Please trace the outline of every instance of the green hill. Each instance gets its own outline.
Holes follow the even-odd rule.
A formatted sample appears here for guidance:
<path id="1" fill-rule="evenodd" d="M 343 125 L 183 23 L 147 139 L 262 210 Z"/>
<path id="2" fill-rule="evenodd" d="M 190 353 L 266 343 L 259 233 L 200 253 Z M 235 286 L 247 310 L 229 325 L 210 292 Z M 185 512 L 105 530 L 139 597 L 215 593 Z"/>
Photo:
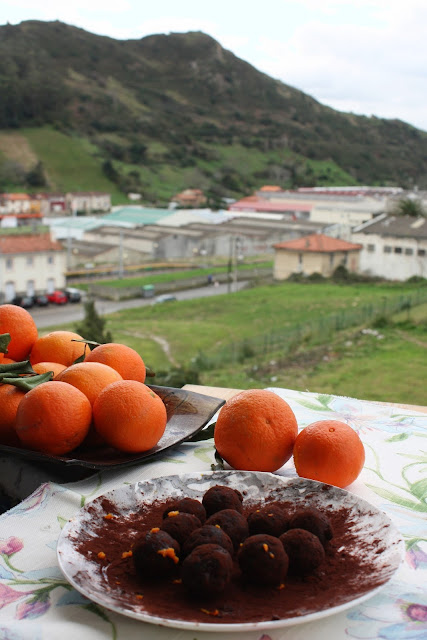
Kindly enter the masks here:
<path id="1" fill-rule="evenodd" d="M 58 22 L 27 21 L 20 24 L 0 26 L 0 164 L 0 188 L 24 185 L 28 169 L 4 138 L 5 131 L 20 136 L 28 148 L 27 163 L 32 166 L 28 157 L 41 161 L 51 188 L 109 188 L 118 202 L 129 191 L 141 191 L 146 202 L 164 204 L 175 191 L 188 187 L 201 187 L 213 197 L 245 195 L 267 181 L 284 186 L 338 184 L 392 184 L 427 187 L 427 179 L 423 170 L 427 156 L 427 134 L 403 122 L 341 113 L 322 105 L 309 96 L 260 72 L 222 47 L 214 39 L 200 32 L 151 36 L 138 40 L 119 41 Z"/>

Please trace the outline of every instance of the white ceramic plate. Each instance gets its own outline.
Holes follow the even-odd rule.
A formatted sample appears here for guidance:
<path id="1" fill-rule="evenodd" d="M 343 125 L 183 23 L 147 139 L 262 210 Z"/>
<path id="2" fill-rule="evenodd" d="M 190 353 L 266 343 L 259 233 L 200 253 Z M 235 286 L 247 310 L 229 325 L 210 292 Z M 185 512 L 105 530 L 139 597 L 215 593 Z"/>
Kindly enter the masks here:
<path id="1" fill-rule="evenodd" d="M 113 490 L 96 499 L 81 509 L 63 529 L 59 538 L 57 550 L 59 565 L 64 575 L 74 588 L 91 600 L 113 611 L 141 621 L 177 628 L 192 630 L 224 632 L 278 628 L 316 620 L 341 612 L 371 597 L 390 580 L 398 568 L 403 557 L 404 545 L 399 533 L 385 514 L 357 496 L 344 490 L 317 482 L 300 478 L 286 478 L 268 473 L 237 471 L 219 471 L 162 477 Z M 366 590 L 366 574 L 353 577 L 352 582 L 361 585 L 359 594 L 352 588 L 353 592 L 345 602 L 300 615 L 276 620 L 242 623 L 231 623 L 199 622 L 155 616 L 143 610 L 143 601 L 124 603 L 115 596 L 114 589 L 110 589 L 104 575 L 99 568 L 99 562 L 91 561 L 77 549 L 84 536 L 93 536 L 98 527 L 103 524 L 104 511 L 102 500 L 107 498 L 121 516 L 134 512 L 143 504 L 149 504 L 154 501 L 187 496 L 200 499 L 207 490 L 217 484 L 226 485 L 244 492 L 245 504 L 259 503 L 273 494 L 275 500 L 292 501 L 298 505 L 311 505 L 331 511 L 338 510 L 343 506 L 351 512 L 352 554 L 363 554 L 369 569 L 368 575 L 375 578 L 379 586 Z"/>

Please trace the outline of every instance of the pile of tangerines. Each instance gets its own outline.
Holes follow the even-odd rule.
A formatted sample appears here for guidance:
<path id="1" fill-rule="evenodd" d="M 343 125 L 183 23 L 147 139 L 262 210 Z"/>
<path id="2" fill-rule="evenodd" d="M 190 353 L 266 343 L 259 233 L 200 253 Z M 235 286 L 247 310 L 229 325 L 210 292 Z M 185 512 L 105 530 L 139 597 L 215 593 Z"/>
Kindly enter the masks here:
<path id="1" fill-rule="evenodd" d="M 134 453 L 146 451 L 155 446 L 165 431 L 167 418 L 164 402 L 145 384 L 146 368 L 140 355 L 128 346 L 117 343 L 101 344 L 90 350 L 81 336 L 69 331 L 55 331 L 40 337 L 31 315 L 22 308 L 6 304 L 0 306 L 0 346 L 2 335 L 11 335 L 6 357 L 0 352 L 0 443 L 27 448 L 55 455 L 64 455 L 83 443 L 89 446 L 108 445 L 125 452 Z M 284 465 L 293 455 L 296 470 L 299 476 L 343 487 L 349 486 L 359 475 L 365 462 L 364 446 L 357 433 L 348 424 L 335 420 L 322 420 L 307 426 L 298 433 L 297 421 L 289 404 L 275 393 L 260 389 L 250 389 L 237 394 L 222 407 L 218 415 L 214 433 L 215 447 L 220 456 L 234 469 L 273 472 Z"/>
<path id="2" fill-rule="evenodd" d="M 120 343 L 110 343 L 97 346 L 91 351 L 81 335 L 68 331 L 55 331 L 39 337 L 33 318 L 25 309 L 4 303 L 0 308 L 0 335 L 6 345 L 7 355 L 0 351 L 0 443 L 34 450 L 53 455 L 65 455 L 82 444 L 89 446 L 109 445 L 121 451 L 133 453 L 149 450 L 157 444 L 166 429 L 167 417 L 164 402 L 145 384 L 146 370 L 145 363 L 136 351 Z"/>

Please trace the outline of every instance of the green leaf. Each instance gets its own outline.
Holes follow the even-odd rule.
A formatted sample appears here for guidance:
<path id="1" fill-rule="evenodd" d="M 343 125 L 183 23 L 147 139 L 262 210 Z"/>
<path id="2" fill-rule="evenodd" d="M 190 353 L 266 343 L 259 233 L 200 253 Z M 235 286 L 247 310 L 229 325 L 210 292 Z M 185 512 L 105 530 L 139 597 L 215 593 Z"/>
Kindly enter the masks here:
<path id="1" fill-rule="evenodd" d="M 0 353 L 6 354 L 8 353 L 8 349 L 7 348 L 11 340 L 11 337 L 9 333 L 4 333 L 6 334 L 0 334 Z"/>
<path id="2" fill-rule="evenodd" d="M 24 374 L 33 374 L 37 373 L 33 370 L 29 360 L 25 360 L 27 361 L 23 361 L 6 364 L 0 364 L 0 376 L 4 374 L 14 373 L 15 375 Z"/>
<path id="3" fill-rule="evenodd" d="M 146 365 L 146 376 L 149 377 L 155 377 L 156 375 L 156 374 L 152 368 Z"/>
<path id="4" fill-rule="evenodd" d="M 17 387 L 25 392 L 27 392 L 39 385 L 40 384 L 52 380 L 54 373 L 50 371 L 43 374 L 36 374 L 31 376 L 21 377 L 10 377 L 6 375 L 0 377 L 0 382 L 6 383 Z"/>
<path id="5" fill-rule="evenodd" d="M 386 440 L 386 442 L 396 442 L 405 440 L 409 438 L 410 436 L 410 434 L 406 433 L 401 433 L 394 436 L 393 436 Z"/>
<path id="6" fill-rule="evenodd" d="M 422 503 L 420 504 L 406 499 L 388 490 L 373 486 L 374 485 L 367 484 L 368 488 L 372 489 L 375 493 L 385 499 L 401 506 L 410 510 L 420 512 L 427 512 L 427 505 Z"/>
<path id="7" fill-rule="evenodd" d="M 217 464 L 211 464 L 211 470 L 213 471 L 220 470 L 224 470 L 224 462 L 222 458 L 216 449 L 215 450 L 215 459 L 217 462 Z"/>
<path id="8" fill-rule="evenodd" d="M 105 612 L 103 608 L 102 608 L 98 605 L 94 603 L 89 603 L 81 606 L 83 607 L 83 608 L 93 613 L 98 616 L 103 620 L 108 623 L 111 623 L 109 618 Z"/>
<path id="9" fill-rule="evenodd" d="M 61 516 L 57 516 L 57 519 L 61 529 L 67 524 L 68 520 Z"/>
<path id="10" fill-rule="evenodd" d="M 409 454 L 399 453 L 400 456 L 416 461 L 423 464 L 427 464 L 427 454 L 426 454 L 419 456 L 411 454 Z"/>
<path id="11" fill-rule="evenodd" d="M 316 405 L 308 401 L 302 400 L 296 400 L 299 404 L 307 408 L 308 409 L 315 411 L 325 411 L 325 409 L 331 411 L 333 410 L 329 407 L 324 406 L 326 405 Z"/>
<path id="12" fill-rule="evenodd" d="M 329 404 L 331 401 L 333 396 L 325 394 L 320 394 L 322 395 L 318 395 L 317 398 L 319 402 L 323 406 L 327 408 L 329 408 Z"/>
<path id="13" fill-rule="evenodd" d="M 427 496 L 427 477 L 422 479 L 410 485 L 410 490 L 412 494 L 420 500 L 425 500 Z"/>
<path id="14" fill-rule="evenodd" d="M 213 438 L 214 436 L 215 424 L 217 423 L 212 423 L 206 428 L 202 430 L 197 433 L 192 437 L 187 440 L 187 442 L 196 442 L 205 440 Z"/>

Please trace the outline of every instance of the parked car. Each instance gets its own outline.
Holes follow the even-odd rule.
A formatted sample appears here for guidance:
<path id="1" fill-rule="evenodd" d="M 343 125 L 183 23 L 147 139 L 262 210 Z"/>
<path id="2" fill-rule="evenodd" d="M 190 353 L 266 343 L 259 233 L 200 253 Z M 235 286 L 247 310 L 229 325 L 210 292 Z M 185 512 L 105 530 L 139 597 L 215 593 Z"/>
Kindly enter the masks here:
<path id="1" fill-rule="evenodd" d="M 153 304 L 168 302 L 177 300 L 176 296 L 172 294 L 164 294 L 157 296 L 153 302 Z"/>
<path id="2" fill-rule="evenodd" d="M 33 296 L 33 301 L 35 305 L 40 306 L 47 306 L 49 303 L 49 301 L 46 295 L 42 294 L 37 295 Z"/>
<path id="3" fill-rule="evenodd" d="M 73 288 L 69 287 L 65 289 L 65 295 L 66 295 L 69 302 L 80 302 L 82 298 L 82 294 L 80 290 L 76 288 Z"/>
<path id="4" fill-rule="evenodd" d="M 65 304 L 69 301 L 66 295 L 63 291 L 57 290 L 49 294 L 47 294 L 47 298 L 50 303 L 57 304 Z"/>
<path id="5" fill-rule="evenodd" d="M 20 306 L 26 309 L 30 308 L 34 306 L 34 302 L 32 297 L 30 296 L 16 296 L 12 301 L 13 304 Z"/>

